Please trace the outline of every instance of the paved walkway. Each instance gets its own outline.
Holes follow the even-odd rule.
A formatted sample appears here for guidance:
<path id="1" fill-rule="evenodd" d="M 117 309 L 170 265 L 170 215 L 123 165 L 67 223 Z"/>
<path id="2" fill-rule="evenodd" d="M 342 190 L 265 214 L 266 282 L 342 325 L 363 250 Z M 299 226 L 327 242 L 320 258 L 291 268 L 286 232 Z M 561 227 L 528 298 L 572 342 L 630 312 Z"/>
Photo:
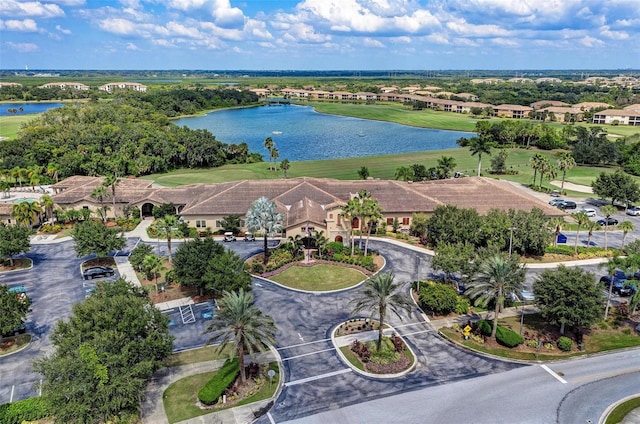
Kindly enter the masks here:
<path id="1" fill-rule="evenodd" d="M 189 376 L 214 371 L 222 367 L 226 360 L 222 359 L 174 367 L 165 368 L 158 371 L 147 385 L 142 403 L 141 414 L 143 423 L 154 424 L 168 424 L 163 401 L 163 394 L 170 384 Z M 272 400 L 268 399 L 258 402 L 211 413 L 180 422 L 184 424 L 216 423 L 221 424 L 239 424 L 250 423 L 255 420 L 254 412 L 262 408 Z M 254 360 L 260 363 L 266 363 L 276 361 L 276 355 L 271 351 L 256 355 L 255 360 L 246 355 L 246 364 Z"/>

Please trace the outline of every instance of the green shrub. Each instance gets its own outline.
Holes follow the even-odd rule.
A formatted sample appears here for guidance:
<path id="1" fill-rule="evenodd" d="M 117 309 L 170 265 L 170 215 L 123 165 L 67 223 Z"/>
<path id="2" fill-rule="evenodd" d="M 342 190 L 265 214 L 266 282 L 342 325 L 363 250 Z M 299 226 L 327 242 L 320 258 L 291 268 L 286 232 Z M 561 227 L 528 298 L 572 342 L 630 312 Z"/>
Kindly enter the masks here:
<path id="1" fill-rule="evenodd" d="M 449 285 L 434 283 L 430 284 L 427 284 L 421 287 L 419 302 L 420 306 L 423 310 L 438 314 L 447 314 L 455 310 L 458 302 L 458 296 L 455 290 Z"/>
<path id="2" fill-rule="evenodd" d="M 269 258 L 270 264 L 276 269 L 292 261 L 293 260 L 293 256 L 292 252 L 286 249 L 275 249 L 271 254 Z"/>
<path id="3" fill-rule="evenodd" d="M 239 374 L 238 361 L 236 357 L 232 360 L 227 360 L 222 367 L 198 392 L 198 397 L 201 402 L 207 405 L 212 405 L 218 402 L 218 399 L 223 395 L 225 390 L 235 381 Z"/>
<path id="4" fill-rule="evenodd" d="M 361 258 L 360 263 L 361 266 L 368 270 L 373 271 L 374 265 L 373 257 L 369 256 L 367 256 Z"/>
<path id="5" fill-rule="evenodd" d="M 557 347 L 561 350 L 567 352 L 571 350 L 572 348 L 572 341 L 569 337 L 562 336 L 558 339 L 557 343 Z"/>
<path id="6" fill-rule="evenodd" d="M 0 423 L 7 424 L 20 424 L 26 421 L 32 421 L 47 417 L 51 415 L 48 405 L 42 397 L 36 397 L 7 404 L 0 405 Z"/>
<path id="7" fill-rule="evenodd" d="M 147 244 L 141 243 L 132 250 L 129 257 L 129 261 L 133 268 L 137 271 L 141 271 L 143 262 L 145 257 L 154 254 L 154 250 L 152 246 Z"/>
<path id="8" fill-rule="evenodd" d="M 255 274 L 261 274 L 264 272 L 264 268 L 263 264 L 257 261 L 254 261 L 252 264 L 251 268 L 251 272 Z"/>
<path id="9" fill-rule="evenodd" d="M 333 256 L 333 260 L 340 262 L 341 261 L 344 259 L 344 255 L 343 255 L 340 253 L 335 253 Z"/>
<path id="10" fill-rule="evenodd" d="M 468 298 L 462 296 L 458 296 L 457 303 L 455 308 L 455 312 L 458 314 L 463 315 L 468 313 L 470 308 L 470 302 Z"/>
<path id="11" fill-rule="evenodd" d="M 486 336 L 490 336 L 491 335 L 493 322 L 489 320 L 481 320 L 477 322 L 478 329 L 482 335 Z"/>
<path id="12" fill-rule="evenodd" d="M 345 247 L 342 242 L 329 242 L 327 245 L 327 250 L 333 251 L 335 255 L 336 254 L 339 254 L 343 252 L 345 248 Z"/>
<path id="13" fill-rule="evenodd" d="M 526 344 L 529 348 L 537 348 L 538 346 L 538 341 L 533 339 L 529 340 L 528 340 Z"/>
<path id="14" fill-rule="evenodd" d="M 507 328 L 498 325 L 496 333 L 496 338 L 497 342 L 507 347 L 512 348 L 524 342 L 524 338 L 517 333 Z"/>

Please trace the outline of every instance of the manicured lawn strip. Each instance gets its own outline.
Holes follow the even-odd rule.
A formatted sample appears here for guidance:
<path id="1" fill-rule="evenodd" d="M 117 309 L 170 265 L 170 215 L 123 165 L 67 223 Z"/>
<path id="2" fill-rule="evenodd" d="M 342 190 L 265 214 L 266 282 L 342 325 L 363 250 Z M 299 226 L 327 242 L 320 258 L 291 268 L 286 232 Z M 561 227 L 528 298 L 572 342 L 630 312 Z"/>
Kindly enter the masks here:
<path id="1" fill-rule="evenodd" d="M 16 138 L 17 133 L 23 125 L 38 117 L 41 114 L 22 114 L 24 115 L 6 116 L 0 116 L 0 137 L 6 137 L 10 139 Z M 2 107 L 1 103 L 0 107 Z"/>
<path id="2" fill-rule="evenodd" d="M 612 330 L 597 330 L 595 333 L 585 338 L 585 349 L 587 353 L 602 352 L 606 351 L 640 346 L 640 338 L 631 331 L 630 334 L 625 334 Z"/>
<path id="3" fill-rule="evenodd" d="M 214 352 L 217 346 L 208 346 L 175 353 L 164 360 L 165 366 L 170 367 L 178 366 L 207 361 L 222 359 L 227 359 L 231 346 L 229 345 L 219 353 Z"/>
<path id="4" fill-rule="evenodd" d="M 175 382 L 168 387 L 163 394 L 163 403 L 167 417 L 170 423 L 174 423 L 212 412 L 208 410 L 203 410 L 196 406 L 198 391 L 218 372 L 216 371 L 190 376 Z"/>
<path id="5" fill-rule="evenodd" d="M 174 423 L 215 412 L 228 408 L 219 408 L 204 410 L 196 406 L 197 394 L 201 387 L 215 375 L 217 371 L 190 376 L 175 382 L 166 389 L 163 395 L 163 401 L 166 414 L 170 423 Z M 269 398 L 274 394 L 279 384 L 279 374 L 276 363 L 270 363 L 269 368 L 277 371 L 270 385 L 268 376 L 263 387 L 255 395 L 229 406 L 234 407 L 255 402 Z"/>
<path id="6" fill-rule="evenodd" d="M 353 366 L 362 371 L 366 371 L 363 364 L 359 359 L 355 353 L 351 351 L 350 346 L 342 346 L 344 347 L 340 347 L 340 350 L 347 359 Z"/>
<path id="7" fill-rule="evenodd" d="M 301 290 L 316 291 L 324 291 L 341 289 L 353 286 L 367 278 L 361 271 L 351 268 L 321 264 L 310 267 L 293 266 L 281 273 L 269 278 L 285 286 Z"/>
<path id="8" fill-rule="evenodd" d="M 0 349 L 0 356 L 6 355 L 16 351 L 20 349 L 26 345 L 29 344 L 32 338 L 30 334 L 21 334 L 13 337 L 16 341 L 10 348 L 4 349 Z M 2 340 L 6 340 L 12 338 L 12 337 L 6 337 Z"/>
<path id="9" fill-rule="evenodd" d="M 637 408 L 640 408 L 640 397 L 637 397 L 624 402 L 613 409 L 607 418 L 604 424 L 617 424 L 621 422 L 625 417 L 628 413 Z"/>

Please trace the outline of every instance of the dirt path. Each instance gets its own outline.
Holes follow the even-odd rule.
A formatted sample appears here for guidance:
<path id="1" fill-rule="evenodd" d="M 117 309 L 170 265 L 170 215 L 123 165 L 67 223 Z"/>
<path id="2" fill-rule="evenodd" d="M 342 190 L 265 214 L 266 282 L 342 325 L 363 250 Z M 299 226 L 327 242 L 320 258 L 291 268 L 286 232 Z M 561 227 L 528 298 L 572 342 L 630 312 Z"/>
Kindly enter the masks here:
<path id="1" fill-rule="evenodd" d="M 593 193 L 592 188 L 589 186 L 575 184 L 565 181 L 564 186 L 566 189 L 579 192 L 586 193 Z M 562 183 L 561 181 L 552 181 L 551 184 L 555 186 L 560 187 Z"/>

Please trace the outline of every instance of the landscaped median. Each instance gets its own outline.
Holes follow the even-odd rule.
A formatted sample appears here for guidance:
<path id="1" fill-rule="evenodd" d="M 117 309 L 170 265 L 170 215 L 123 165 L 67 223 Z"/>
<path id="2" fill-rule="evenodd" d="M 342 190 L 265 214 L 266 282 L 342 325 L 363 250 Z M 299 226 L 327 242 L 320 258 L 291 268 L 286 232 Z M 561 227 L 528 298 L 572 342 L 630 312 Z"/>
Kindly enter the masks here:
<path id="1" fill-rule="evenodd" d="M 417 362 L 416 357 L 411 348 L 402 337 L 398 335 L 392 327 L 385 325 L 383 331 L 384 335 L 380 350 L 376 348 L 378 333 L 378 322 L 370 319 L 352 319 L 335 327 L 331 334 L 331 340 L 340 358 L 357 373 L 373 378 L 388 379 L 400 377 L 412 371 L 415 367 Z"/>

